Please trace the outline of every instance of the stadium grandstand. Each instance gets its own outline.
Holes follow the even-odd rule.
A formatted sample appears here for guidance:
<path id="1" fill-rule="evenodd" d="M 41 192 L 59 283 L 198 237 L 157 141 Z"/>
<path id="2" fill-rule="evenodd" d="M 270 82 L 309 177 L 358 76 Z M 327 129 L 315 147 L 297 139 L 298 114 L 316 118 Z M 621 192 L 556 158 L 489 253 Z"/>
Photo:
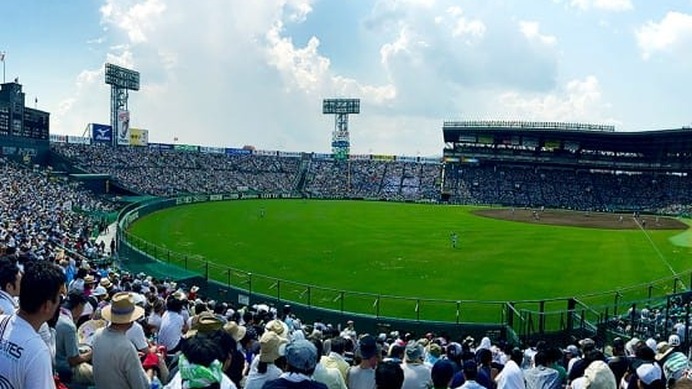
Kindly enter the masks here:
<path id="1" fill-rule="evenodd" d="M 692 128 L 634 132 L 615 132 L 614 127 L 577 123 L 489 121 L 450 121 L 443 124 L 444 148 L 444 184 L 441 195 L 443 199 L 462 204 L 493 204 L 521 207 L 540 207 L 603 211 L 647 212 L 678 215 L 688 213 L 692 186 L 688 176 L 692 169 Z"/>
<path id="2" fill-rule="evenodd" d="M 583 378 L 588 362 L 639 359 L 651 364 L 657 352 L 664 366 L 666 356 L 689 352 L 689 287 L 638 306 L 617 296 L 607 321 L 596 311 L 588 321 L 582 311 L 591 309 L 572 298 L 566 304 L 568 312 L 555 334 L 546 329 L 544 311 L 524 333 L 512 331 L 518 316 L 516 303 L 504 303 L 504 322 L 480 325 L 407 320 L 331 311 L 273 298 L 245 287 L 220 284 L 210 279 L 208 267 L 184 272 L 159 261 L 115 230 L 114 219 L 122 229 L 145 212 L 151 198 L 166 201 L 166 206 L 192 201 L 224 199 L 226 195 L 265 197 L 338 198 L 557 208 L 599 211 L 620 211 L 678 215 L 688 213 L 692 191 L 687 175 L 691 169 L 692 129 L 621 133 L 608 126 L 562 123 L 481 121 L 443 123 L 444 148 L 442 158 L 377 155 L 352 155 L 346 160 L 335 160 L 326 154 L 160 144 L 111 147 L 88 138 L 51 135 L 47 165 L 19 156 L 6 155 L 0 162 L 2 174 L 0 245 L 5 255 L 0 273 L 31 266 L 34 261 L 51 261 L 61 268 L 67 277 L 70 296 L 84 295 L 86 302 L 71 296 L 59 315 L 79 304 L 91 306 L 76 318 L 81 355 L 100 355 L 92 333 L 107 324 L 100 315 L 126 291 L 145 312 L 141 335 L 133 335 L 132 342 L 142 353 L 142 375 L 152 385 L 164 384 L 179 372 L 178 357 L 186 354 L 188 339 L 221 329 L 234 339 L 224 343 L 233 358 L 222 370 L 237 388 L 250 387 L 258 374 L 257 357 L 271 352 L 267 335 L 270 331 L 293 341 L 305 337 L 327 348 L 318 364 L 325 370 L 342 360 L 341 387 L 357 388 L 349 379 L 348 370 L 359 363 L 371 348 L 382 359 L 426 366 L 432 383 L 432 368 L 440 359 L 466 366 L 471 359 L 500 370 L 512 361 L 527 372 L 533 364 L 547 363 L 555 369 L 574 367 L 559 380 L 564 384 Z M 58 347 L 57 379 L 73 388 L 94 386 L 95 379 L 66 364 L 66 349 Z M 95 377 L 103 377 L 102 359 L 85 357 L 81 363 L 92 364 Z M 678 370 L 668 370 L 660 379 L 675 379 Z M 128 203 L 131 195 L 144 202 Z M 495 387 L 508 387 L 500 378 Z"/>

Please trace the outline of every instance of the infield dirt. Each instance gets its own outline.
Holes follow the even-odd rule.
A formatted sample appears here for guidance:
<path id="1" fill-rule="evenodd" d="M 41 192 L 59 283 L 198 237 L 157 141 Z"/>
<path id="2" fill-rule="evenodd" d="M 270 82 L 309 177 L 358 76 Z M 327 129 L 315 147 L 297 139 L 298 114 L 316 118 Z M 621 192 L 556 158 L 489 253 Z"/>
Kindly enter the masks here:
<path id="1" fill-rule="evenodd" d="M 637 229 L 644 228 L 650 230 L 686 230 L 688 226 L 675 218 L 651 215 L 642 215 L 637 218 L 632 214 L 627 214 L 558 210 L 548 209 L 544 210 L 500 208 L 502 209 L 482 209 L 471 212 L 479 216 L 503 220 L 537 224 L 608 229 Z"/>

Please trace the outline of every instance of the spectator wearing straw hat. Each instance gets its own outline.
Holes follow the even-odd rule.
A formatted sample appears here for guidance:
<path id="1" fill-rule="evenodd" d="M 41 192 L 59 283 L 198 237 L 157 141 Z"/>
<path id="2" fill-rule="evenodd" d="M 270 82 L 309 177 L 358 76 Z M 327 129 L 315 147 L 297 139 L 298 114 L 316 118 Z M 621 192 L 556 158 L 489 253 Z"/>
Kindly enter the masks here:
<path id="1" fill-rule="evenodd" d="M 126 333 L 136 320 L 144 314 L 144 309 L 135 305 L 133 296 L 127 292 L 119 292 L 114 295 L 111 304 L 102 310 L 102 315 L 110 324 L 106 328 L 98 330 L 94 337 L 92 362 L 96 387 L 101 389 L 142 388 L 149 388 L 150 380 L 139 360 L 137 352 L 134 346 L 127 338 Z M 167 376 L 167 368 L 162 355 L 158 355 L 159 359 L 158 363 L 162 376 Z"/>
<path id="2" fill-rule="evenodd" d="M 289 342 L 272 331 L 266 331 L 261 337 L 259 341 L 260 345 L 260 352 L 258 356 L 254 358 L 244 388 L 247 389 L 261 389 L 265 382 L 271 381 L 277 379 L 283 372 L 281 368 L 276 365 L 276 361 L 283 357 L 286 344 Z"/>

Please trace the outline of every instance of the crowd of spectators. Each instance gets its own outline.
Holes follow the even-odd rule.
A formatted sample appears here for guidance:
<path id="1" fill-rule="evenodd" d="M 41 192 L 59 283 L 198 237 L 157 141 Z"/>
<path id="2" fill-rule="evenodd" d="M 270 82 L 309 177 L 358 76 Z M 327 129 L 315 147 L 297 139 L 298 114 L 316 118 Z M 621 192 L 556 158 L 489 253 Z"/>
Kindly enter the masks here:
<path id="1" fill-rule="evenodd" d="M 290 192 L 296 178 L 300 162 L 299 158 L 280 158 L 276 156 L 254 156 L 249 154 L 227 155 L 223 154 L 190 152 L 130 147 L 113 149 L 109 147 L 96 145 L 62 144 L 57 143 L 51 145 L 54 151 L 72 160 L 76 166 L 90 173 L 108 174 L 127 188 L 139 193 L 161 196 L 189 193 L 225 193 L 243 190 L 253 190 L 266 193 Z"/>
<path id="2" fill-rule="evenodd" d="M 487 165 L 472 166 L 448 165 L 446 171 L 445 190 L 451 194 L 451 201 L 464 204 L 493 204 L 522 207 L 541 207 L 601 211 L 643 211 L 667 214 L 679 214 L 689 208 L 689 204 L 692 197 L 692 184 L 688 178 L 684 176 L 647 173 L 634 174 L 605 172 L 598 172 L 561 168 L 546 168 L 505 165 L 485 166 Z"/>
<path id="3" fill-rule="evenodd" d="M 530 166 L 469 164 L 449 164 L 445 165 L 411 162 L 374 160 L 355 160 L 339 161 L 313 158 L 310 154 L 295 156 L 257 155 L 253 154 L 234 155 L 129 147 L 115 149 L 98 145 L 57 144 L 52 145 L 54 151 L 72 160 L 74 164 L 88 172 L 109 174 L 124 186 L 138 193 L 165 196 L 187 193 L 222 193 L 249 190 L 266 193 L 291 193 L 320 198 L 364 198 L 403 201 L 439 200 L 442 192 L 448 194 L 450 202 L 462 204 L 493 204 L 521 207 L 541 207 L 597 211 L 637 211 L 673 215 L 691 214 L 692 183 L 685 177 L 677 175 L 646 173 L 629 174 L 568 168 Z"/>
<path id="4" fill-rule="evenodd" d="M 72 387 L 121 388 L 313 388 L 348 389 L 397 388 L 574 389 L 593 388 L 654 389 L 691 387 L 689 354 L 678 331 L 664 332 L 657 338 L 617 338 L 606 344 L 598 344 L 588 337 L 567 345 L 534 341 L 526 345 L 510 344 L 500 339 L 482 338 L 479 342 L 468 336 L 456 338 L 434 333 L 417 334 L 394 331 L 373 334 L 360 331 L 353 319 L 335 325 L 318 320 L 308 324 L 295 315 L 289 305 L 278 307 L 268 304 L 242 305 L 208 299 L 197 287 L 154 278 L 143 273 L 133 275 L 113 266 L 93 268 L 87 260 L 77 261 L 78 272 L 69 272 L 70 263 L 46 260 L 26 264 L 21 272 L 13 255 L 5 255 L 0 261 L 1 297 L 9 296 L 14 306 L 9 315 L 0 315 L 0 341 L 6 351 L 0 354 L 0 377 L 16 387 L 51 387 L 54 381 Z M 37 330 L 45 323 L 49 329 L 49 337 L 42 338 Z M 13 349 L 20 339 L 27 353 Z"/>
<path id="5" fill-rule="evenodd" d="M 439 180 L 440 166 L 436 164 L 368 160 L 340 161 L 307 158 L 307 163 L 301 163 L 303 158 L 252 154 L 231 155 L 129 147 L 116 149 L 98 145 L 62 144 L 52 144 L 54 151 L 68 158 L 78 167 L 90 173 L 110 174 L 125 187 L 142 194 L 165 196 L 187 193 L 225 193 L 246 190 L 251 190 L 264 193 L 289 193 L 304 192 L 306 196 L 326 198 L 383 198 L 402 201 L 407 200 L 436 199 L 439 195 Z M 305 176 L 303 188 L 299 188 L 301 173 Z"/>
<path id="6" fill-rule="evenodd" d="M 691 387 L 689 352 L 681 347 L 689 341 L 682 322 L 684 302 L 678 302 L 668 324 L 663 321 L 660 309 L 647 307 L 632 313 L 641 316 L 637 323 L 655 325 L 645 338 L 617 339 L 601 345 L 588 338 L 569 345 L 538 342 L 527 345 L 508 344 L 499 339 L 451 338 L 443 334 L 381 333 L 361 333 L 354 322 L 329 324 L 319 320 L 309 324 L 294 315 L 290 306 L 277 308 L 267 304 L 242 305 L 211 300 L 200 293 L 199 288 L 141 274 L 129 274 L 112 263 L 97 261 L 107 251 L 92 240 L 96 223 L 82 212 L 111 210 L 114 206 L 80 190 L 79 186 L 47 172 L 1 160 L 0 193 L 0 310 L 0 378 L 10 387 L 52 387 L 56 380 L 72 387 L 123 388 L 187 388 L 198 387 L 223 388 L 482 388 L 638 388 Z M 419 165 L 393 164 L 374 167 L 362 162 L 356 169 L 366 169 L 381 188 L 390 188 L 385 177 L 398 177 L 416 188 L 416 174 L 427 168 Z M 568 192 L 555 186 L 554 192 Z"/>

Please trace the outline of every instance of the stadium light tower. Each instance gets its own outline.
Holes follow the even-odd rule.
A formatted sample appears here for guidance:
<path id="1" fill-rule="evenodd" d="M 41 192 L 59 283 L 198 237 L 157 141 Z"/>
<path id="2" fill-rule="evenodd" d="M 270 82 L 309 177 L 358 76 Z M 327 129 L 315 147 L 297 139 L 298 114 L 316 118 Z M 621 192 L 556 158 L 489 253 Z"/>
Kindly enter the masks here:
<path id="1" fill-rule="evenodd" d="M 128 104 L 129 90 L 137 91 L 140 87 L 140 73 L 136 71 L 128 69 L 108 63 L 105 63 L 105 83 L 111 86 L 111 97 L 110 101 L 111 105 L 111 121 L 112 133 L 118 134 L 112 137 L 112 146 L 123 145 L 129 145 L 129 133 L 130 113 L 128 109 Z"/>
<path id="2" fill-rule="evenodd" d="M 323 99 L 323 114 L 335 114 L 335 126 L 332 135 L 332 153 L 335 159 L 343 160 L 348 158 L 350 151 L 350 138 L 348 128 L 348 114 L 360 114 L 360 99 Z"/>

